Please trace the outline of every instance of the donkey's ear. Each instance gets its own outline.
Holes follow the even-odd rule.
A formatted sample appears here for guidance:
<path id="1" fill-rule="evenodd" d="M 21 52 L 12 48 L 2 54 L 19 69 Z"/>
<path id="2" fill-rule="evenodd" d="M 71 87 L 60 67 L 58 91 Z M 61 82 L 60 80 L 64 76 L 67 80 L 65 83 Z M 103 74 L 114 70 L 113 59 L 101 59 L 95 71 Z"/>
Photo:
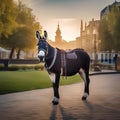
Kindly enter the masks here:
<path id="1" fill-rule="evenodd" d="M 48 36 L 47 31 L 44 31 L 44 37 L 46 40 Z"/>
<path id="2" fill-rule="evenodd" d="M 39 41 L 41 38 L 39 31 L 36 31 L 36 36 L 38 39 Z"/>

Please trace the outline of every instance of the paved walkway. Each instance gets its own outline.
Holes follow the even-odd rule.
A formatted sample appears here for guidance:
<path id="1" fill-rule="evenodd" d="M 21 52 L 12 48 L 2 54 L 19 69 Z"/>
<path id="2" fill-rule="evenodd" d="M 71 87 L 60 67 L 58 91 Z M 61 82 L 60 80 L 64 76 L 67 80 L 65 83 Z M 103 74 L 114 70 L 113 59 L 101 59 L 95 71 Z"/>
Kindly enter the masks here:
<path id="1" fill-rule="evenodd" d="M 26 92 L 17 93 L 5 95 L 1 95 L 0 98 L 0 120 L 120 120 L 120 74 L 116 74 L 114 75 L 98 75 L 92 76 L 90 77 L 91 81 L 90 88 L 90 96 L 89 96 L 87 101 L 83 102 L 81 99 L 83 91 L 83 83 L 80 83 L 67 86 L 61 86 L 60 89 L 60 96 L 61 94 L 60 104 L 56 106 L 52 106 L 51 102 L 53 95 L 53 93 L 52 88 L 39 90 L 35 90 Z"/>

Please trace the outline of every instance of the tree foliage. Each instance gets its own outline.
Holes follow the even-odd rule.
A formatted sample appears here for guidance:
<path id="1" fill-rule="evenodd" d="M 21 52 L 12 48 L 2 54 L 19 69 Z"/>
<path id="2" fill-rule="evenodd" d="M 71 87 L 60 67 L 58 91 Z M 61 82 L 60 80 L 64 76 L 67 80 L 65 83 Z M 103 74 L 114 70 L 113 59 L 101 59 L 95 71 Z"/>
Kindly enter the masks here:
<path id="1" fill-rule="evenodd" d="M 119 10 L 116 6 L 112 6 L 112 8 L 110 12 L 101 20 L 100 25 L 100 30 L 99 28 L 101 43 L 101 50 L 116 50 L 116 51 L 120 50 L 120 46 L 119 48 L 120 44 L 120 8 Z"/>
<path id="2" fill-rule="evenodd" d="M 9 34 L 12 34 L 12 32 L 17 26 L 16 18 L 17 14 L 16 10 L 17 8 L 16 4 L 11 0 L 0 0 L 0 37 L 1 35 L 2 34 L 7 37 Z"/>
<path id="3" fill-rule="evenodd" d="M 0 9 L 3 13 L 4 14 L 0 14 L 0 27 L 4 29 L 0 30 L 0 44 L 6 48 L 11 49 L 11 53 L 10 58 L 12 58 L 12 55 L 15 49 L 19 51 L 20 53 L 20 50 L 31 49 L 32 49 L 36 46 L 35 31 L 39 29 L 40 27 L 39 23 L 37 21 L 36 23 L 35 17 L 32 13 L 32 10 L 24 5 L 20 2 L 19 5 L 17 5 L 11 0 L 9 0 L 11 2 L 11 6 L 9 9 L 10 3 L 8 3 L 8 0 L 4 0 L 0 0 L 0 2 L 2 5 L 0 4 Z M 5 11 L 7 10 L 8 12 Z"/>

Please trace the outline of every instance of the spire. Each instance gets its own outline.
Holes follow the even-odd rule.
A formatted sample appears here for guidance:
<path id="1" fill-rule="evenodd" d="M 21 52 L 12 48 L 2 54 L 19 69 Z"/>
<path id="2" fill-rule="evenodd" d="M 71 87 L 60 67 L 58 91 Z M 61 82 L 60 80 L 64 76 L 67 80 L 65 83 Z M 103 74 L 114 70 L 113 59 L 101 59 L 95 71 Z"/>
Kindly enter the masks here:
<path id="1" fill-rule="evenodd" d="M 83 20 L 81 20 L 81 33 L 83 30 Z"/>
<path id="2" fill-rule="evenodd" d="M 81 20 L 81 24 L 80 31 L 80 36 L 82 36 L 83 30 L 83 20 Z"/>
<path id="3" fill-rule="evenodd" d="M 86 21 L 85 24 L 85 30 L 87 26 L 87 25 Z"/>
<path id="4" fill-rule="evenodd" d="M 60 43 L 62 40 L 61 32 L 59 24 L 59 22 L 57 28 L 56 32 L 55 41 L 58 43 Z"/>
<path id="5" fill-rule="evenodd" d="M 56 34 L 61 34 L 61 30 L 60 29 L 59 24 L 58 22 L 57 31 L 56 29 Z"/>

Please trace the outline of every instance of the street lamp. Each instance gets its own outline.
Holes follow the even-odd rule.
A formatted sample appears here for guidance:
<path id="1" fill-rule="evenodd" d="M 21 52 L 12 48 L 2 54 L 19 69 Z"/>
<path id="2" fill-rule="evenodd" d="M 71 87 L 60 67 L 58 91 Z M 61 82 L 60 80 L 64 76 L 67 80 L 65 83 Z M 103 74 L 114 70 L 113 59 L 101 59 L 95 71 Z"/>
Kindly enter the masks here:
<path id="1" fill-rule="evenodd" d="M 96 44 L 97 40 L 96 42 L 97 38 L 96 32 L 97 32 L 95 28 L 93 31 L 93 36 L 94 48 L 94 64 L 93 62 L 94 66 L 94 71 L 95 71 L 97 63 L 97 48 Z"/>

